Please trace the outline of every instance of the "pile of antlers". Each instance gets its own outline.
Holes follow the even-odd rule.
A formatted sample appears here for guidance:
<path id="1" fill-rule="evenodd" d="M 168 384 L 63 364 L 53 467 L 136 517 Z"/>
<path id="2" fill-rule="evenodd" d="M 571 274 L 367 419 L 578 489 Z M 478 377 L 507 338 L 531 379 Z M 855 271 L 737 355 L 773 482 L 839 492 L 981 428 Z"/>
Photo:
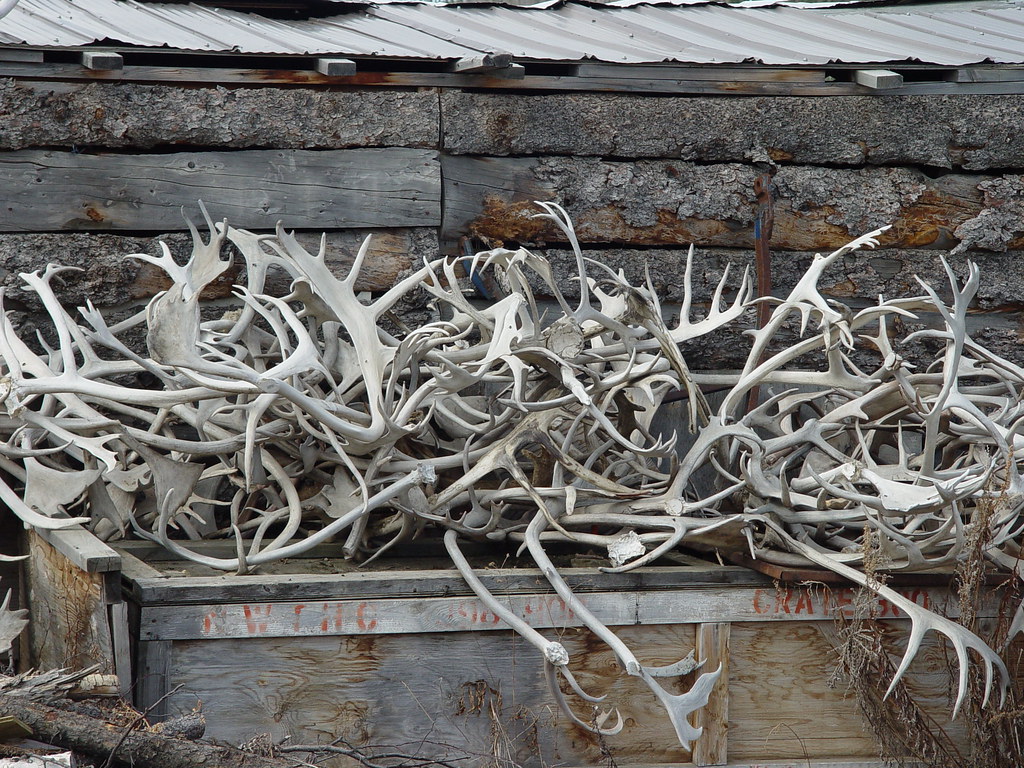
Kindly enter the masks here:
<path id="1" fill-rule="evenodd" d="M 754 302 L 748 276 L 727 299 L 727 270 L 698 318 L 691 289 L 692 247 L 678 322 L 669 324 L 649 279 L 639 286 L 582 255 L 566 212 L 554 204 L 540 204 L 574 249 L 580 298 L 571 305 L 546 259 L 525 250 L 493 249 L 461 262 L 447 257 L 426 263 L 376 299 L 358 295 L 355 287 L 366 244 L 344 280 L 330 273 L 324 240 L 314 256 L 290 234 L 258 235 L 209 220 L 209 243 L 191 226 L 195 248 L 187 264 L 176 264 L 165 245 L 163 256 L 134 255 L 165 270 L 173 284 L 137 316 L 111 327 L 91 304 L 74 320 L 50 286 L 61 267 L 21 276 L 52 318 L 57 345 L 21 340 L 4 312 L 0 344 L 3 400 L 0 497 L 27 525 L 50 529 L 83 522 L 104 538 L 133 535 L 159 542 L 177 555 L 219 569 L 243 572 L 342 536 L 347 556 L 370 559 L 428 529 L 442 529 L 451 559 L 480 599 L 542 653 L 552 693 L 570 718 L 584 728 L 612 734 L 623 726 L 607 713 L 596 723 L 575 716 L 559 686 L 559 674 L 584 701 L 598 701 L 575 684 L 565 648 L 530 627 L 487 591 L 459 549 L 461 539 L 519 542 L 573 611 L 662 702 L 684 747 L 701 734 L 686 717 L 706 703 L 719 671 L 704 672 L 686 694 L 670 694 L 658 680 L 679 670 L 647 667 L 575 597 L 545 551 L 552 542 L 607 548 L 612 573 L 637 568 L 686 543 L 742 550 L 767 561 L 813 563 L 875 590 L 912 618 L 911 638 L 892 685 L 903 675 L 929 629 L 949 638 L 961 663 L 957 711 L 966 693 L 970 649 L 984 663 L 986 687 L 1008 688 L 1008 670 L 995 652 L 967 629 L 914 604 L 859 569 L 870 534 L 891 570 L 920 570 L 956 561 L 983 524 L 986 556 L 1009 571 L 1016 568 L 1024 491 L 1019 452 L 1024 451 L 1024 370 L 971 340 L 964 321 L 979 279 L 972 264 L 962 285 L 947 264 L 953 299 L 949 306 L 924 282 L 920 297 L 883 300 L 857 313 L 822 297 L 816 285 L 825 269 L 856 248 L 876 245 L 877 231 L 818 258 L 753 337 L 744 369 L 730 374 L 692 371 L 680 348 L 688 341 L 739 322 Z M 889 340 L 894 321 L 937 312 L 943 327 L 909 335 L 936 339 L 945 350 L 933 365 L 916 373 Z M 199 294 L 230 266 L 225 240 L 244 256 L 247 280 L 234 310 L 203 322 Z M 685 401 L 696 435 L 684 449 L 652 425 L 668 394 Z M 393 319 L 396 303 L 419 289 L 431 296 L 438 320 L 408 329 Z M 466 274 L 491 273 L 506 295 L 485 306 L 468 298 Z M 236 557 L 213 558 L 189 549 L 201 537 L 233 537 Z M 292 279 L 289 296 L 267 295 L 267 275 L 277 269 Z M 123 333 L 145 323 L 148 355 L 129 348 Z M 531 287 L 540 280 L 558 308 L 547 315 Z M 771 345 L 798 319 L 799 335 L 790 346 Z M 722 404 L 712 410 L 704 393 L 709 387 L 726 388 Z M 854 352 L 878 363 L 865 372 L 853 363 Z"/>

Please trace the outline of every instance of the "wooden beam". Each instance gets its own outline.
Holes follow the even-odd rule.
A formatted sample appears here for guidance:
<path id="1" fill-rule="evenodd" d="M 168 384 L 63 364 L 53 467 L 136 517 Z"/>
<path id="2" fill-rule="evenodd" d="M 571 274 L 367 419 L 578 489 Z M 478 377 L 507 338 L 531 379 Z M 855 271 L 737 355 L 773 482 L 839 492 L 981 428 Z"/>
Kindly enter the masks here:
<path id="1" fill-rule="evenodd" d="M 358 228 L 436 226 L 440 223 L 440 169 L 436 150 L 391 148 L 320 151 L 298 150 L 255 150 L 159 154 L 92 155 L 67 152 L 26 150 L 0 154 L 0 187 L 8 190 L 0 215 L 0 231 L 11 232 L 96 230 L 177 231 L 186 227 L 180 207 L 198 216 L 197 199 L 205 200 L 214 216 L 248 229 L 273 229 L 280 220 L 289 228 L 325 230 Z"/>
<path id="2" fill-rule="evenodd" d="M 855 74 L 855 82 L 860 85 L 877 90 L 886 90 L 901 87 L 904 81 L 901 74 L 888 70 L 857 70 Z"/>
<path id="3" fill-rule="evenodd" d="M 703 663 L 702 672 L 709 672 L 721 667 L 721 673 L 709 697 L 708 704 L 697 712 L 695 724 L 705 729 L 693 746 L 692 761 L 697 766 L 721 766 L 727 764 L 727 741 L 729 710 L 729 677 L 730 623 L 704 623 L 697 628 L 695 654 L 696 658 Z"/>
<path id="4" fill-rule="evenodd" d="M 329 77 L 345 77 L 355 75 L 357 71 L 357 65 L 353 60 L 342 58 L 317 58 L 315 66 L 316 72 Z"/>
<path id="5" fill-rule="evenodd" d="M 864 87 L 854 82 L 799 82 L 720 81 L 701 79 L 642 78 L 619 76 L 581 78 L 568 75 L 526 75 L 523 80 L 497 76 L 490 72 L 474 73 L 399 71 L 386 72 L 363 71 L 351 76 L 350 84 L 371 87 L 432 87 L 509 89 L 591 92 L 657 93 L 672 94 L 832 96 L 864 95 Z M 118 71 L 88 70 L 80 64 L 6 62 L 0 59 L 0 77 L 40 80 L 95 82 L 101 80 L 148 83 L 195 83 L 207 86 L 218 83 L 276 84 L 316 86 L 336 84 L 331 78 L 311 70 L 210 67 L 150 66 L 129 65 Z M 1024 93 L 1024 82 L 964 82 L 936 81 L 907 83 L 892 91 L 901 95 L 943 95 L 956 94 L 991 95 Z"/>
<path id="6" fill-rule="evenodd" d="M 91 70 L 122 70 L 124 65 L 123 57 L 118 53 L 107 51 L 83 51 L 81 55 L 81 61 L 83 66 Z"/>
<path id="7" fill-rule="evenodd" d="M 36 529 L 39 535 L 79 569 L 88 573 L 100 573 L 120 571 L 121 556 L 110 547 L 84 528 L 77 526 L 58 530 Z"/>
<path id="8" fill-rule="evenodd" d="M 485 53 L 472 56 L 463 57 L 454 62 L 451 68 L 453 72 L 469 73 L 500 69 L 510 66 L 513 62 L 513 57 L 511 53 Z"/>
<path id="9" fill-rule="evenodd" d="M 144 604 L 140 621 L 140 640 L 159 641 L 210 639 L 380 635 L 506 630 L 510 629 L 475 597 L 371 598 L 346 577 L 342 582 L 359 598 L 271 601 L 252 588 L 249 598 L 227 603 L 220 599 L 205 603 Z M 580 602 L 608 626 L 701 624 L 710 616 L 728 622 L 834 622 L 837 615 L 852 616 L 856 588 L 850 587 L 826 591 L 795 587 L 782 589 L 766 588 L 722 587 L 687 588 L 668 591 L 621 591 L 578 594 Z M 534 628 L 545 629 L 583 626 L 575 611 L 554 594 L 537 592 L 502 597 L 508 608 Z M 948 587 L 932 588 L 903 588 L 897 592 L 917 605 L 957 613 Z M 877 599 L 880 618 L 905 619 L 905 614 L 886 600 Z M 991 616 L 997 613 L 998 593 L 994 593 L 978 615 Z M 205 581 L 202 577 L 174 579 L 186 585 Z M 296 587 L 299 576 L 289 583 Z"/>

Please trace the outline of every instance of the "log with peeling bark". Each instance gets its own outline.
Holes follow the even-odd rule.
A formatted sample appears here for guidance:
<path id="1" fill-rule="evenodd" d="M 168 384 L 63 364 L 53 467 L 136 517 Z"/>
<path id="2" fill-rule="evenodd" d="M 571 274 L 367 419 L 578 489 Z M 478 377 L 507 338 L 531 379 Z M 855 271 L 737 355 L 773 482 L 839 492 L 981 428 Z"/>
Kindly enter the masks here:
<path id="1" fill-rule="evenodd" d="M 0 694 L 0 716 L 12 716 L 29 727 L 37 740 L 90 756 L 101 764 L 112 756 L 111 764 L 150 768 L 294 768 L 296 761 L 262 756 L 225 745 L 208 743 L 170 736 L 163 733 L 111 724 L 105 720 L 49 704 L 33 701 L 16 693 Z"/>

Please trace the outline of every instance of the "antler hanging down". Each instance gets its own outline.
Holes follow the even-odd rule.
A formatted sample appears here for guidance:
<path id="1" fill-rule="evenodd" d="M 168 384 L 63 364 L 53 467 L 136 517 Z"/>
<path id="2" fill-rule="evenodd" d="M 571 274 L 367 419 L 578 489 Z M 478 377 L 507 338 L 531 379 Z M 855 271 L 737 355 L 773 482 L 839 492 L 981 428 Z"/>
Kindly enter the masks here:
<path id="1" fill-rule="evenodd" d="M 891 569 L 918 569 L 956 560 L 964 551 L 970 526 L 988 525 L 989 559 L 1013 568 L 1022 543 L 1024 371 L 970 339 L 965 319 L 980 276 L 972 266 L 962 288 L 946 264 L 955 299 L 949 308 L 928 285 L 923 296 L 879 302 L 856 313 L 822 296 L 817 284 L 825 270 L 855 248 L 875 246 L 880 229 L 814 262 L 753 338 L 744 368 L 733 375 L 695 371 L 681 344 L 739 323 L 753 304 L 749 274 L 729 297 L 727 270 L 699 314 L 692 286 L 694 251 L 687 256 L 679 321 L 671 324 L 649 278 L 642 286 L 584 258 L 565 209 L 547 202 L 543 213 L 573 247 L 580 300 L 571 307 L 548 260 L 525 250 L 493 249 L 467 259 L 470 272 L 492 272 L 507 295 L 485 306 L 463 294 L 462 259 L 429 260 L 374 300 L 355 292 L 368 241 L 343 279 L 328 267 L 326 239 L 312 255 L 287 231 L 260 236 L 205 218 L 211 234 L 205 243 L 194 226 L 192 259 L 180 266 L 169 254 L 136 256 L 164 269 L 173 284 L 140 315 L 111 327 L 92 306 L 81 309 L 81 326 L 60 304 L 49 283 L 58 268 L 21 276 L 42 302 L 54 326 L 57 349 L 20 339 L 8 315 L 0 313 L 4 416 L 0 421 L 0 496 L 28 526 L 57 527 L 81 521 L 106 538 L 135 533 L 198 563 L 240 573 L 343 535 L 348 555 L 370 560 L 402 541 L 439 527 L 452 561 L 479 598 L 541 653 L 552 694 L 568 717 L 585 728 L 612 735 L 623 725 L 612 709 L 594 726 L 576 715 L 558 685 L 560 675 L 583 701 L 597 703 L 573 679 L 566 650 L 530 627 L 488 591 L 459 550 L 459 539 L 519 542 L 578 617 L 662 703 L 684 747 L 701 735 L 686 718 L 705 704 L 719 672 L 703 672 L 688 692 L 672 695 L 657 680 L 666 671 L 645 664 L 573 594 L 546 552 L 552 543 L 608 548 L 611 572 L 635 569 L 688 542 L 749 548 L 758 558 L 811 561 L 875 590 L 906 610 L 914 624 L 898 680 L 931 629 L 951 640 L 960 661 L 959 711 L 971 648 L 984 662 L 988 684 L 1006 688 L 1007 672 L 998 655 L 962 628 L 908 603 L 859 572 L 865 529 L 874 532 Z M 946 345 L 942 359 L 921 373 L 900 358 L 891 320 L 936 312 L 945 327 L 924 333 Z M 247 285 L 236 288 L 236 307 L 211 321 L 199 311 L 202 289 L 231 266 L 221 247 L 229 241 L 244 256 Z M 655 429 L 655 416 L 668 392 L 684 392 L 696 437 L 685 451 Z M 397 305 L 416 290 L 430 295 L 436 317 L 413 329 L 389 322 Z M 188 541 L 205 536 L 235 539 L 236 557 L 214 558 L 195 552 Z M 283 272 L 292 283 L 285 297 L 265 292 L 270 272 Z M 123 334 L 145 322 L 148 354 L 130 348 Z M 721 406 L 712 411 L 700 386 L 711 383 L 727 390 Z M 559 312 L 544 316 L 531 277 L 554 299 Z M 750 412 L 740 410 L 753 389 L 770 394 Z M 874 357 L 881 362 L 867 373 L 853 362 Z M 981 517 L 978 505 L 997 501 L 997 513 Z M 143 372 L 155 383 L 153 389 L 131 383 Z M 716 475 L 710 487 L 696 482 L 698 471 Z"/>

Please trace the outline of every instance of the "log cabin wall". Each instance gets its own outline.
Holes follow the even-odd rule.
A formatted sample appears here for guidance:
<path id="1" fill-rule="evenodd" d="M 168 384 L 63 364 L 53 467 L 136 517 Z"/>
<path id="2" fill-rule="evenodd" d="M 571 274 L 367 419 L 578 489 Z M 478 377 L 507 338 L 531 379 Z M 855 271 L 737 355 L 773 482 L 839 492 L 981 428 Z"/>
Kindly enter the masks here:
<path id="1" fill-rule="evenodd" d="M 984 270 L 973 329 L 978 340 L 1017 361 L 1023 274 L 1016 266 L 1024 246 L 1024 104 L 1016 94 L 953 93 L 938 95 L 667 95 L 619 85 L 619 93 L 585 92 L 595 81 L 576 77 L 577 90 L 539 91 L 504 80 L 500 89 L 468 87 L 451 75 L 438 87 L 290 87 L 281 83 L 97 82 L 59 78 L 14 77 L 0 81 L 0 179 L 7 194 L 0 215 L 0 258 L 7 308 L 20 312 L 24 326 L 39 325 L 38 308 L 20 288 L 19 273 L 54 261 L 83 269 L 64 276 L 63 297 L 73 305 L 89 299 L 114 316 L 132 311 L 167 284 L 155 269 L 124 254 L 156 251 L 158 238 L 187 254 L 189 238 L 181 211 L 201 222 L 197 201 L 203 199 L 214 217 L 248 229 L 272 229 L 278 221 L 314 237 L 325 230 L 339 270 L 367 232 L 377 235 L 359 287 L 383 290 L 405 269 L 439 253 L 458 253 L 460 237 L 473 236 L 477 245 L 518 244 L 544 251 L 567 276 L 571 253 L 553 230 L 532 217 L 534 200 L 557 200 L 571 212 L 587 255 L 641 280 L 645 266 L 668 302 L 680 299 L 686 247 L 698 247 L 697 296 L 708 296 L 726 263 L 753 264 L 756 177 L 772 173 L 775 224 L 771 242 L 774 292 L 790 288 L 815 251 L 827 251 L 872 228 L 892 224 L 879 249 L 852 255 L 825 276 L 827 295 L 855 304 L 919 291 L 914 275 L 943 286 L 940 256 L 950 254 L 957 272 L 972 258 Z M 738 339 L 711 338 L 692 351 L 706 368 L 735 366 L 745 347 Z M 215 286 L 214 297 L 228 297 L 237 268 Z M 490 79 L 463 75 L 461 82 L 477 85 Z"/>

